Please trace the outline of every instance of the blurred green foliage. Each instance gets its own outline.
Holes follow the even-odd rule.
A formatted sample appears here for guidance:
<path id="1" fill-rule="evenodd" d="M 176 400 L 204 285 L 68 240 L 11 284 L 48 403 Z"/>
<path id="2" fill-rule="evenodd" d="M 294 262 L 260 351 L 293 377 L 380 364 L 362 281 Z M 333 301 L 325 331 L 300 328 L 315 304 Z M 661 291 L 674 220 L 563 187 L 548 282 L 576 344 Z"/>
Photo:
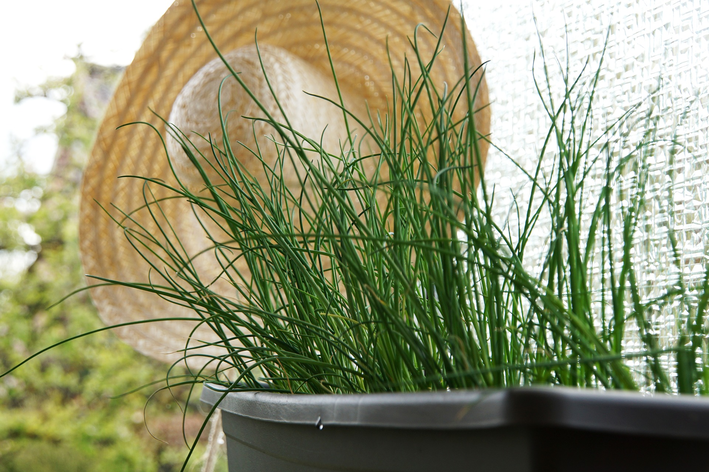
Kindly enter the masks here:
<path id="1" fill-rule="evenodd" d="M 178 471 L 187 452 L 183 437 L 183 417 L 180 404 L 184 405 L 185 391 L 161 392 L 151 397 L 157 386 L 148 387 L 130 395 L 114 397 L 165 377 L 167 366 L 140 355 L 108 331 L 74 341 L 52 350 L 0 380 L 0 472 L 68 471 Z M 3 372 L 40 349 L 67 338 L 102 326 L 87 292 L 78 293 L 52 309 L 47 308 L 84 284 L 78 249 L 78 212 L 81 171 L 90 150 L 91 142 L 104 108 L 121 73 L 120 69 L 92 65 L 79 56 L 74 59 L 76 70 L 70 78 L 53 80 L 38 88 L 18 92 L 17 101 L 41 98 L 63 101 L 67 111 L 52 128 L 44 131 L 57 134 L 59 146 L 52 172 L 48 175 L 39 175 L 25 168 L 19 156 L 13 168 L 0 174 L 0 263 L 0 336 L 0 368 Z M 192 440 L 202 424 L 203 415 L 191 404 L 184 424 L 187 438 Z M 16 274 L 9 270 L 11 260 L 24 260 L 27 268 Z M 199 461 L 194 461 L 190 470 L 199 470 Z"/>

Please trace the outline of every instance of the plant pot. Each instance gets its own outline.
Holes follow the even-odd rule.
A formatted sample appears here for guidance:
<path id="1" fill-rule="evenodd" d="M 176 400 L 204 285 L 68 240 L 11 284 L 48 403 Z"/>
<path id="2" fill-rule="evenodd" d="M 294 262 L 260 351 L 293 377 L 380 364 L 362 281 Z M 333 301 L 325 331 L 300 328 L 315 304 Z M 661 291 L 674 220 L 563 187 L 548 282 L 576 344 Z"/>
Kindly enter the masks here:
<path id="1" fill-rule="evenodd" d="M 230 471 L 251 472 L 379 471 L 473 471 L 477 472 L 630 471 L 709 471 L 709 400 L 694 397 L 646 396 L 636 393 L 537 387 L 519 389 L 356 395 L 293 395 L 256 392 L 228 393 L 219 404 L 226 436 Z M 206 385 L 200 397 L 205 404 L 213 405 L 225 395 L 216 386 Z"/>

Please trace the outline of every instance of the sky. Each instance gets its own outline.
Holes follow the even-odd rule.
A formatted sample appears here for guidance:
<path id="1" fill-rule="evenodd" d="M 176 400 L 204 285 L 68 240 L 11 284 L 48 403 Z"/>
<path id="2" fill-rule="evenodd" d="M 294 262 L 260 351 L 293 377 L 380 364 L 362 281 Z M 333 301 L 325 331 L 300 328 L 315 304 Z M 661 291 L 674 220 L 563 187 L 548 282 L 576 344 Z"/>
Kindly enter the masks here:
<path id="1" fill-rule="evenodd" d="M 19 105 L 13 105 L 14 90 L 41 84 L 49 78 L 67 76 L 73 72 L 73 64 L 68 58 L 77 54 L 79 48 L 88 59 L 103 65 L 128 65 L 149 29 L 162 15 L 174 0 L 122 0 L 118 1 L 96 0 L 2 0 L 3 12 L 0 18 L 0 43 L 2 47 L 0 71 L 0 171 L 8 164 L 10 157 L 16 154 L 20 143 L 19 150 L 28 164 L 39 172 L 49 172 L 56 147 L 55 139 L 52 134 L 30 139 L 35 128 L 49 125 L 64 112 L 62 104 L 46 99 L 30 99 Z"/>

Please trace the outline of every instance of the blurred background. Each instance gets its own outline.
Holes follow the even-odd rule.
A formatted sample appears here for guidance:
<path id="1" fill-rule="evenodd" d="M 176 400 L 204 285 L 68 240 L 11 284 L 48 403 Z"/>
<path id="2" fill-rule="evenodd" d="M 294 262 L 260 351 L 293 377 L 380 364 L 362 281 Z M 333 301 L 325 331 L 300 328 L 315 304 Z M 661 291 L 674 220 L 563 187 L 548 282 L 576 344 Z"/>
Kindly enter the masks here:
<path id="1" fill-rule="evenodd" d="M 48 307 L 84 285 L 77 244 L 78 191 L 82 173 L 98 123 L 124 67 L 129 64 L 148 30 L 172 3 L 167 0 L 124 0 L 118 3 L 89 0 L 30 0 L 3 3 L 0 43 L 4 45 L 0 70 L 0 370 L 4 371 L 32 353 L 68 337 L 102 327 L 86 292 L 76 295 L 53 309 Z M 195 404 L 183 415 L 180 409 L 188 392 L 180 389 L 155 393 L 166 373 L 166 366 L 136 353 L 108 332 L 77 340 L 44 355 L 0 380 L 0 472 L 79 471 L 179 471 L 187 452 L 182 431 L 191 442 L 199 431 L 204 417 Z M 200 470 L 205 447 L 201 446 L 190 470 Z"/>
<path id="2" fill-rule="evenodd" d="M 3 45 L 3 62 L 0 74 L 0 160 L 5 165 L 19 150 L 32 169 L 45 174 L 50 170 L 58 137 L 52 132 L 37 136 L 34 130 L 38 127 L 51 128 L 55 119 L 66 112 L 60 89 L 43 99 L 29 99 L 14 104 L 16 90 L 36 88 L 51 78 L 67 77 L 77 69 L 72 57 L 83 54 L 87 61 L 106 66 L 124 66 L 129 64 L 148 30 L 171 4 L 172 0 L 127 0 L 120 2 L 99 2 L 87 0 L 66 0 L 59 2 L 44 0 L 28 0 L 21 2 L 3 2 L 2 27 L 0 31 L 0 39 Z"/>

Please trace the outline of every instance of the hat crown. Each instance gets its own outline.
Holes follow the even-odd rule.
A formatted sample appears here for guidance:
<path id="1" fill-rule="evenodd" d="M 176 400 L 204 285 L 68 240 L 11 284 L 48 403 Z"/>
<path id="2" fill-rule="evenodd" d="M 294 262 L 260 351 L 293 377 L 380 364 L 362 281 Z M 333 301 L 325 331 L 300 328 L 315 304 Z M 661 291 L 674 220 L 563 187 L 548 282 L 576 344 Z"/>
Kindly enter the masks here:
<path id="1" fill-rule="evenodd" d="M 174 102 L 168 121 L 189 139 L 196 156 L 213 185 L 222 182 L 224 172 L 218 170 L 220 163 L 215 160 L 215 146 L 225 152 L 222 120 L 235 159 L 252 175 L 263 177 L 263 185 L 269 184 L 262 165 L 274 166 L 279 158 L 278 134 L 270 123 L 252 118 L 265 119 L 267 114 L 279 123 L 290 123 L 291 127 L 307 137 L 322 138 L 323 149 L 337 155 L 341 145 L 347 138 L 342 110 L 320 97 L 337 100 L 337 92 L 333 79 L 303 60 L 281 48 L 265 45 L 258 47 L 252 45 L 239 48 L 223 56 L 246 87 L 239 84 L 221 59 L 214 59 L 199 70 L 184 86 Z M 204 181 L 176 138 L 167 141 L 167 149 L 178 177 L 190 190 L 197 191 L 204 187 Z M 361 117 L 366 109 L 364 99 L 346 90 L 344 95 L 348 109 Z M 294 181 L 285 183 L 292 189 L 299 185 L 298 174 L 303 176 L 301 168 L 283 172 L 284 177 Z M 297 165 L 285 159 L 285 167 Z"/>

